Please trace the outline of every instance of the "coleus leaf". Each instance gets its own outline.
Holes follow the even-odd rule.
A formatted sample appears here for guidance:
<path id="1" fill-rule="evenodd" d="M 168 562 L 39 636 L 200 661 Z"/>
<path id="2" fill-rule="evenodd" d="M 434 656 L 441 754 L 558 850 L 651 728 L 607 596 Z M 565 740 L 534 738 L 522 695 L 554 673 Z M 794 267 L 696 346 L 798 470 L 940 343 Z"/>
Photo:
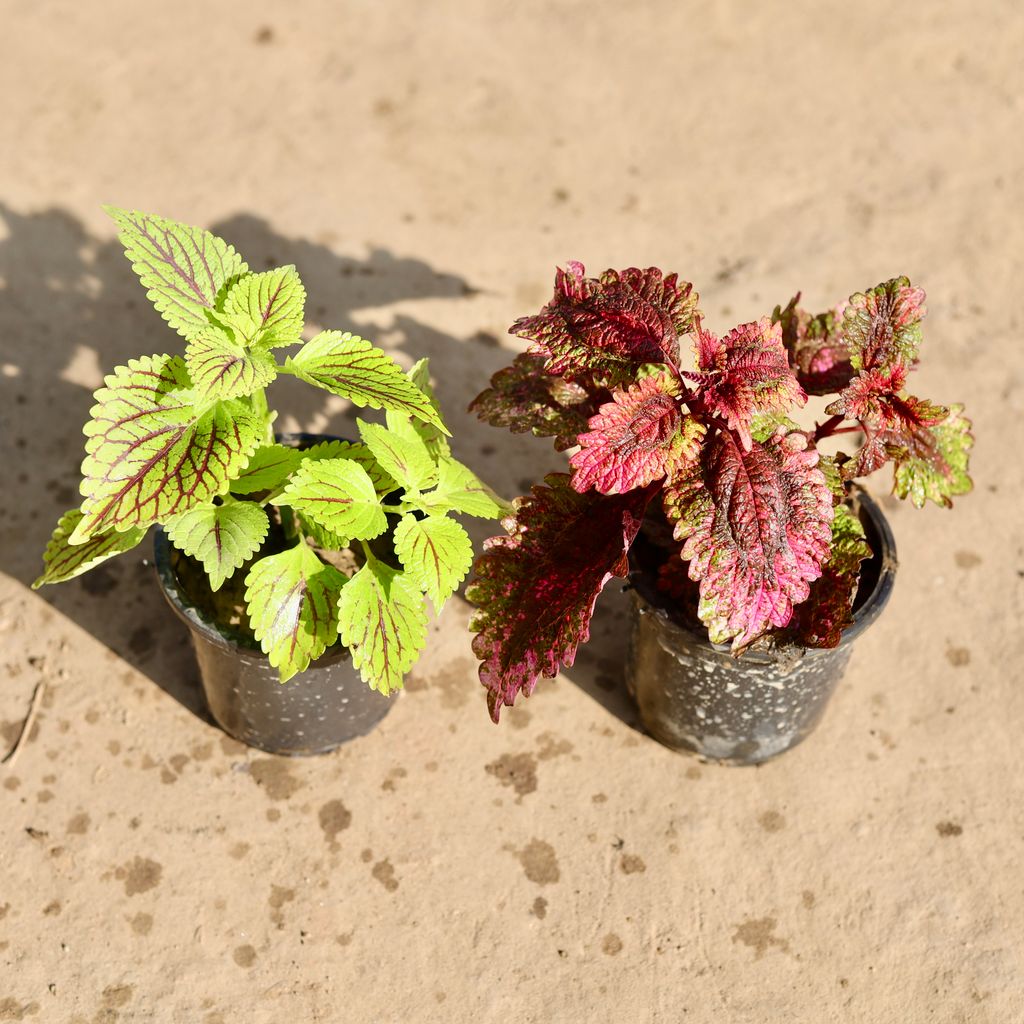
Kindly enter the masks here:
<path id="1" fill-rule="evenodd" d="M 844 504 L 835 506 L 830 554 L 823 566 L 821 577 L 811 583 L 808 598 L 795 607 L 790 626 L 794 638 L 803 646 L 817 648 L 834 648 L 839 644 L 843 630 L 853 622 L 852 608 L 859 582 L 861 562 L 872 555 L 860 519 Z"/>
<path id="2" fill-rule="evenodd" d="M 478 607 L 469 627 L 477 633 L 472 648 L 481 661 L 480 678 L 487 690 L 491 717 L 498 722 L 501 706 L 511 706 L 520 691 L 530 696 L 539 676 L 555 677 L 560 663 L 572 665 L 578 645 L 589 639 L 589 624 L 598 595 L 611 577 L 628 575 L 627 552 L 641 524 L 645 510 L 655 490 L 654 485 L 621 495 L 581 494 L 572 487 L 568 474 L 552 474 L 527 497 L 516 500 L 514 514 L 503 522 L 509 535 L 490 538 L 476 563 L 475 575 L 466 597 Z"/>
<path id="3" fill-rule="evenodd" d="M 364 681 L 372 688 L 386 694 L 402 686 L 404 675 L 416 660 L 426 642 L 427 618 L 421 590 L 408 573 L 397 570 L 377 560 L 370 560 L 354 575 L 342 591 L 339 606 L 340 632 L 342 641 L 350 650 L 354 667 L 358 669 Z"/>
<path id="4" fill-rule="evenodd" d="M 230 245 L 207 231 L 152 215 L 106 206 L 105 210 L 117 225 L 125 252 L 153 304 L 170 326 L 189 340 L 210 325 L 209 313 L 215 310 L 225 287 L 247 270 L 246 264 Z"/>
<path id="5" fill-rule="evenodd" d="M 842 327 L 844 340 L 849 348 L 851 364 L 855 370 L 886 368 L 898 360 L 910 365 L 916 362 L 922 336 L 920 323 L 925 314 L 925 292 L 921 289 L 912 287 L 907 277 L 900 277 L 885 282 L 866 292 L 852 295 L 844 311 Z"/>
<path id="6" fill-rule="evenodd" d="M 579 436 L 580 450 L 569 459 L 573 469 L 572 486 L 580 492 L 593 488 L 604 494 L 624 493 L 663 478 L 673 463 L 696 459 L 705 429 L 698 421 L 680 412 L 675 384 L 667 375 L 645 377 L 638 385 L 613 393 L 611 402 L 601 406 L 599 411 L 589 422 L 590 431 Z"/>
<path id="7" fill-rule="evenodd" d="M 289 265 L 261 273 L 247 274 L 231 286 L 224 300 L 222 313 L 217 317 L 235 332 L 239 342 L 247 346 L 255 344 L 269 348 L 294 344 L 300 341 L 304 322 L 305 290 L 294 266 Z"/>
<path id="8" fill-rule="evenodd" d="M 797 306 L 800 297 L 798 293 L 784 309 L 776 307 L 771 320 L 781 324 L 783 341 L 799 383 L 808 394 L 819 395 L 830 394 L 845 387 L 855 372 L 850 362 L 850 349 L 843 335 L 842 320 L 847 303 L 843 302 L 827 312 L 813 316 Z"/>
<path id="9" fill-rule="evenodd" d="M 321 561 L 310 547 L 302 542 L 283 552 L 260 559 L 254 563 L 246 577 L 246 602 L 250 623 L 257 640 L 284 682 L 305 669 L 338 638 L 338 600 L 347 582 L 343 573 Z"/>
<path id="10" fill-rule="evenodd" d="M 554 299 L 535 316 L 522 318 L 512 325 L 511 334 L 536 342 L 538 352 L 547 357 L 546 370 L 572 380 L 582 374 L 598 371 L 608 374 L 613 383 L 628 383 L 639 366 L 648 363 L 679 364 L 678 337 L 692 330 L 697 299 L 689 283 L 679 281 L 676 274 L 664 276 L 658 268 L 606 270 L 599 279 L 586 278 L 583 264 L 571 261 L 565 270 L 557 269 Z"/>
<path id="11" fill-rule="evenodd" d="M 271 383 L 277 375 L 277 366 L 273 356 L 265 349 L 248 349 L 231 339 L 222 329 L 212 326 L 190 339 L 186 351 L 185 360 L 196 395 L 200 400 L 223 399 L 247 396 Z"/>
<path id="12" fill-rule="evenodd" d="M 268 515 L 260 505 L 251 501 L 237 501 L 228 497 L 220 504 L 209 504 L 191 510 L 167 523 L 165 529 L 175 547 L 201 562 L 209 578 L 211 591 L 216 592 L 224 582 L 258 550 L 266 537 L 269 527 Z"/>
<path id="13" fill-rule="evenodd" d="M 383 469 L 406 489 L 421 491 L 434 485 L 439 477 L 437 467 L 424 440 L 414 433 L 400 434 L 379 425 L 357 420 L 358 429 L 363 442 Z"/>
<path id="14" fill-rule="evenodd" d="M 473 560 L 472 542 L 464 529 L 456 522 L 444 516 L 430 516 L 420 519 L 410 513 L 402 518 L 394 532 L 395 550 L 406 572 L 429 596 L 438 613 L 469 571 Z"/>
<path id="15" fill-rule="evenodd" d="M 388 428 L 400 432 L 414 431 L 422 438 L 433 459 L 450 455 L 451 449 L 445 433 L 433 423 L 414 416 L 387 409 L 385 416 Z M 441 408 L 430 382 L 429 363 L 428 358 L 420 358 L 406 374 L 412 382 L 427 398 L 439 418 L 441 418 Z"/>
<path id="16" fill-rule="evenodd" d="M 366 444 L 334 440 L 319 443 L 301 451 L 301 460 L 312 462 L 327 459 L 345 459 L 353 461 L 361 465 L 373 482 L 378 495 L 384 495 L 396 489 L 399 485 L 380 465 Z"/>
<path id="17" fill-rule="evenodd" d="M 377 537 L 387 529 L 387 519 L 372 480 L 360 464 L 352 459 L 336 458 L 332 459 L 305 460 L 281 494 L 271 499 L 275 505 L 289 506 L 339 537 L 366 539 Z"/>
<path id="18" fill-rule="evenodd" d="M 440 460 L 438 465 L 439 475 L 437 486 L 429 492 L 414 497 L 415 504 L 424 511 L 430 513 L 459 512 L 480 518 L 493 519 L 511 510 L 509 504 L 499 497 L 467 467 L 454 459 L 449 458 Z"/>
<path id="19" fill-rule="evenodd" d="M 952 497 L 969 493 L 973 485 L 968 473 L 969 452 L 974 440 L 970 420 L 963 415 L 963 405 L 955 404 L 950 407 L 949 415 L 938 424 L 923 429 L 928 437 L 928 444 L 922 443 L 919 431 L 915 438 L 917 444 L 896 453 L 894 492 L 900 498 L 909 498 L 916 507 L 921 508 L 928 499 L 944 507 L 952 507 Z"/>
<path id="20" fill-rule="evenodd" d="M 781 326 L 764 317 L 759 322 L 740 325 L 722 339 L 698 325 L 695 348 L 699 366 L 700 398 L 706 411 L 725 418 L 729 427 L 739 435 L 744 449 L 750 450 L 752 417 L 758 412 L 786 412 L 792 404 L 806 402 L 806 396 L 790 366 L 783 346 Z"/>
<path id="21" fill-rule="evenodd" d="M 395 410 L 414 415 L 446 432 L 443 422 L 429 399 L 409 378 L 396 361 L 366 340 L 346 332 L 323 331 L 308 342 L 293 356 L 286 361 L 285 369 L 310 383 L 353 401 L 356 405 Z"/>
<path id="22" fill-rule="evenodd" d="M 108 559 L 133 548 L 141 542 L 146 532 L 145 528 L 131 528 L 124 531 L 110 530 L 93 535 L 82 543 L 71 544 L 70 538 L 82 517 L 81 511 L 77 509 L 67 512 L 60 518 L 43 555 L 44 571 L 32 584 L 32 589 L 38 589 L 41 585 L 61 582 L 74 578 Z"/>
<path id="23" fill-rule="evenodd" d="M 833 515 L 832 496 L 814 450 L 807 450 L 804 434 L 774 435 L 763 444 L 754 441 L 746 450 L 730 432 L 719 431 L 691 473 L 671 479 L 662 496 L 667 517 L 674 523 L 676 540 L 685 540 L 682 557 L 690 562 L 690 577 L 701 582 L 699 615 L 714 643 L 732 642 L 734 652 L 742 650 L 772 626 L 786 626 L 792 615 L 794 605 L 807 598 L 810 581 L 821 575 L 821 565 L 828 556 Z"/>
<path id="24" fill-rule="evenodd" d="M 535 353 L 520 353 L 511 364 L 492 375 L 489 387 L 474 399 L 468 408 L 482 420 L 494 426 L 507 428 L 514 433 L 530 432 L 539 437 L 553 437 L 556 450 L 564 450 L 577 444 L 577 436 L 586 431 L 589 418 L 597 411 L 597 403 L 591 393 L 598 389 L 585 387 L 579 382 L 570 382 L 543 369 L 548 357 Z"/>
<path id="25" fill-rule="evenodd" d="M 132 360 L 105 378 L 105 387 L 97 391 L 91 419 L 85 426 L 87 454 L 82 466 L 83 515 L 70 540 L 78 544 L 96 533 L 163 521 L 204 503 L 227 488 L 229 481 L 241 472 L 258 443 L 263 426 L 247 405 L 237 400 L 218 401 L 211 405 L 197 405 L 183 359 L 159 355 Z"/>
<path id="26" fill-rule="evenodd" d="M 229 484 L 231 493 L 243 495 L 277 488 L 286 481 L 302 460 L 304 454 L 297 449 L 276 443 L 258 448 L 250 459 L 246 468 Z"/>

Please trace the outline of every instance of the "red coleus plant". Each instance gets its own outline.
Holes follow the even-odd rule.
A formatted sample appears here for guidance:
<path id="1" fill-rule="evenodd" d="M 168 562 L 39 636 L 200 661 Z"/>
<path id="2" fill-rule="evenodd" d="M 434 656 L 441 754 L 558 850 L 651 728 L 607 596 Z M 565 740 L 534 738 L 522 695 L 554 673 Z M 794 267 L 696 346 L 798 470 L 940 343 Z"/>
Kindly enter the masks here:
<path id="1" fill-rule="evenodd" d="M 538 679 L 573 663 L 578 645 L 587 640 L 595 601 L 609 579 L 629 572 L 628 553 L 646 516 L 660 507 L 672 528 L 674 546 L 659 574 L 661 587 L 677 597 L 687 580 L 700 584 L 695 610 L 714 644 L 730 643 L 736 655 L 763 637 L 784 637 L 808 647 L 835 647 L 849 622 L 862 560 L 871 554 L 860 522 L 845 502 L 849 481 L 893 462 L 896 494 L 921 507 L 928 498 L 944 506 L 971 488 L 966 462 L 973 439 L 961 406 L 942 407 L 904 393 L 906 378 L 917 362 L 925 295 L 904 277 L 886 282 L 821 315 L 811 316 L 797 306 L 799 296 L 767 317 L 718 337 L 704 327 L 692 286 L 655 268 L 607 271 L 598 278 L 586 278 L 582 264 L 557 271 L 554 297 L 537 315 L 517 320 L 510 333 L 534 342 L 470 406 L 486 422 L 553 438 L 557 449 L 578 448 L 570 458 L 571 474 L 553 474 L 516 502 L 503 536 L 492 538 L 477 562 L 469 597 L 476 604 L 474 645 L 494 721 L 520 691 L 530 695 Z M 810 395 L 836 394 L 824 422 L 804 431 L 788 417 Z M 827 456 L 816 450 L 821 439 L 847 433 L 857 441 L 852 453 Z M 690 337 L 696 368 L 683 367 L 679 341 Z"/>

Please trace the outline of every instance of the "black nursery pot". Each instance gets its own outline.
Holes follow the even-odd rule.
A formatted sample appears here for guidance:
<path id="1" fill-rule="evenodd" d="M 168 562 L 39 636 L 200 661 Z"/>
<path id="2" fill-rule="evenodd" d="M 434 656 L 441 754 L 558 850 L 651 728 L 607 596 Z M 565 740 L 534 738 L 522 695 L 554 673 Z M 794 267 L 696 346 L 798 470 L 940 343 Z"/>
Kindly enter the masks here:
<path id="1" fill-rule="evenodd" d="M 173 611 L 188 627 L 198 663 L 205 697 L 212 717 L 229 735 L 248 745 L 271 753 L 294 756 L 322 754 L 370 731 L 390 709 L 394 700 L 370 689 L 353 666 L 349 652 L 339 641 L 304 671 L 283 684 L 268 658 L 255 643 L 206 620 L 184 594 L 171 561 L 171 543 L 162 529 L 157 530 L 155 540 L 155 560 L 161 588 Z M 277 442 L 302 448 L 337 438 L 303 434 L 278 435 Z"/>
<path id="2" fill-rule="evenodd" d="M 895 543 L 887 521 L 874 501 L 860 490 L 851 498 L 874 554 L 863 566 L 853 612 L 854 623 L 845 630 L 837 649 L 812 649 L 791 646 L 777 650 L 751 650 L 735 659 L 727 646 L 712 644 L 706 635 L 669 617 L 650 579 L 644 574 L 635 579 L 627 684 L 637 703 L 643 724 L 654 738 L 669 747 L 727 764 L 752 765 L 773 758 L 797 745 L 815 729 L 846 668 L 855 639 L 876 620 L 891 596 L 897 564 Z"/>

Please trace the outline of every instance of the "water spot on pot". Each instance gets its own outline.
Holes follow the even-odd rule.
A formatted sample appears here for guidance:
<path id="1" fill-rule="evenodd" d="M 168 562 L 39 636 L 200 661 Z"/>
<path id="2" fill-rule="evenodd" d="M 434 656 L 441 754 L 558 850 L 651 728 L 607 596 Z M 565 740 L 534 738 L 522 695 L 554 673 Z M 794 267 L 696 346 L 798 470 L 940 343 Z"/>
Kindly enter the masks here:
<path id="1" fill-rule="evenodd" d="M 169 761 L 171 766 L 177 774 L 181 774 L 185 766 L 190 760 L 189 756 L 184 754 L 177 754 L 170 757 Z"/>
<path id="2" fill-rule="evenodd" d="M 602 804 L 607 802 L 608 798 L 606 794 L 602 792 L 592 795 L 591 799 L 594 804 Z"/>
<path id="3" fill-rule="evenodd" d="M 623 948 L 623 942 L 617 934 L 613 933 L 609 933 L 603 939 L 601 945 L 602 952 L 610 956 L 616 956 Z"/>
<path id="4" fill-rule="evenodd" d="M 162 767 L 161 769 L 160 776 L 161 782 L 166 785 L 172 784 L 177 782 L 177 775 L 167 767 Z"/>
<path id="5" fill-rule="evenodd" d="M 85 722 L 90 725 L 95 724 L 100 720 L 100 712 L 93 708 L 87 711 L 84 716 Z"/>
<path id="6" fill-rule="evenodd" d="M 94 1019 L 101 1022 L 115 1022 L 118 1018 L 118 1010 L 122 1009 L 132 1000 L 134 992 L 134 986 L 129 984 L 108 985 L 102 992 L 102 1004 L 99 1012 Z"/>
<path id="7" fill-rule="evenodd" d="M 91 819 L 89 814 L 85 812 L 81 812 L 74 815 L 68 822 L 66 829 L 67 834 L 83 835 L 87 833 L 91 824 Z"/>
<path id="8" fill-rule="evenodd" d="M 190 750 L 191 755 L 194 760 L 201 762 L 209 760 L 213 754 L 213 746 L 212 742 L 205 742 L 193 745 Z"/>
<path id="9" fill-rule="evenodd" d="M 62 911 L 62 904 L 57 900 L 53 900 L 42 910 L 43 916 L 59 916 Z"/>
<path id="10" fill-rule="evenodd" d="M 21 785 L 21 780 L 17 777 L 13 776 L 4 780 L 4 788 L 9 791 L 16 791 Z"/>
<path id="11" fill-rule="evenodd" d="M 440 1004 L 445 1002 L 447 998 L 447 993 L 440 991 L 436 991 L 434 994 L 435 1001 Z"/>
<path id="12" fill-rule="evenodd" d="M 337 935 L 335 940 L 339 946 L 348 946 L 352 941 L 354 934 L 354 930 Z"/>
<path id="13" fill-rule="evenodd" d="M 533 838 L 522 851 L 518 851 L 517 856 L 528 880 L 540 885 L 544 885 L 557 883 L 560 878 L 560 870 L 554 848 L 548 842 Z"/>
<path id="14" fill-rule="evenodd" d="M 784 816 L 780 813 L 773 810 L 765 812 L 759 816 L 758 821 L 762 829 L 770 833 L 778 832 L 785 828 L 786 822 Z"/>
<path id="15" fill-rule="evenodd" d="M 394 792 L 397 788 L 397 781 L 407 777 L 407 771 L 404 767 L 398 766 L 389 771 L 387 778 L 381 784 L 381 790 L 389 792 Z"/>
<path id="16" fill-rule="evenodd" d="M 386 858 L 375 863 L 371 871 L 372 876 L 383 885 L 387 891 L 392 892 L 396 890 L 399 886 L 399 882 L 395 875 L 395 871 L 389 860 Z"/>
<path id="17" fill-rule="evenodd" d="M 964 830 L 961 825 L 948 821 L 939 822 L 935 827 L 940 837 L 947 838 L 960 836 Z"/>
<path id="18" fill-rule="evenodd" d="M 243 968 L 249 968 L 254 964 L 257 958 L 256 951 L 252 945 L 247 944 L 236 947 L 233 951 L 232 957 L 236 965 Z"/>
<path id="19" fill-rule="evenodd" d="M 110 740 L 107 745 L 108 752 L 113 756 L 117 756 L 121 753 L 122 747 L 121 743 L 117 740 Z"/>
<path id="20" fill-rule="evenodd" d="M 252 40 L 258 45 L 268 45 L 274 42 L 275 36 L 274 29 L 268 25 L 262 25 L 255 33 Z"/>
<path id="21" fill-rule="evenodd" d="M 266 812 L 266 819 L 270 822 L 276 822 L 280 820 L 281 816 L 281 811 L 276 808 L 269 808 Z"/>
<path id="22" fill-rule="evenodd" d="M 11 908 L 11 905 L 8 901 L 0 906 L 0 920 L 3 920 L 8 914 Z"/>
<path id="23" fill-rule="evenodd" d="M 543 732 L 538 738 L 539 747 L 537 755 L 539 760 L 546 761 L 572 752 L 574 748 L 572 743 L 564 738 L 560 738 L 549 732 Z"/>
<path id="24" fill-rule="evenodd" d="M 544 897 L 538 896 L 535 899 L 531 908 L 531 914 L 541 920 L 545 919 L 547 912 L 548 902 Z"/>
<path id="25" fill-rule="evenodd" d="M 227 735 L 221 736 L 219 745 L 223 754 L 229 757 L 236 757 L 245 755 L 248 748 L 242 743 Z"/>
<path id="26" fill-rule="evenodd" d="M 249 843 L 242 841 L 234 844 L 230 849 L 229 854 L 233 859 L 240 860 L 246 857 L 251 847 Z"/>
<path id="27" fill-rule="evenodd" d="M 702 776 L 701 770 L 695 766 L 691 766 L 686 769 L 685 777 L 692 780 L 699 780 Z"/>
<path id="28" fill-rule="evenodd" d="M 272 801 L 288 800 L 303 786 L 303 782 L 290 773 L 289 765 L 286 760 L 272 757 L 254 759 L 250 766 L 250 772 L 253 779 Z"/>
<path id="29" fill-rule="evenodd" d="M 980 556 L 974 552 L 969 550 L 957 550 L 954 555 L 955 562 L 958 567 L 964 569 L 971 569 L 981 564 L 982 560 Z"/>
<path id="30" fill-rule="evenodd" d="M 128 647 L 135 656 L 141 659 L 145 659 L 153 654 L 155 645 L 154 636 L 151 629 L 144 625 L 135 629 L 131 634 L 128 640 Z"/>
<path id="31" fill-rule="evenodd" d="M 814 908 L 816 904 L 816 898 L 814 893 L 809 890 L 803 890 L 801 896 L 801 901 L 804 908 L 809 910 Z"/>
<path id="32" fill-rule="evenodd" d="M 323 804 L 318 813 L 318 820 L 326 840 L 333 849 L 337 848 L 336 838 L 339 833 L 349 827 L 353 817 L 341 800 L 336 799 Z"/>
<path id="33" fill-rule="evenodd" d="M 971 659 L 970 649 L 963 647 L 951 647 L 947 648 L 945 655 L 948 662 L 954 667 L 963 667 L 969 664 Z"/>
<path id="34" fill-rule="evenodd" d="M 620 868 L 623 873 L 629 875 L 631 874 L 642 873 L 646 871 L 646 865 L 643 859 L 639 855 L 631 854 L 623 854 L 620 860 Z"/>
<path id="35" fill-rule="evenodd" d="M 513 788 L 519 798 L 533 792 L 537 789 L 536 759 L 532 753 L 522 753 L 518 754 L 505 754 L 485 766 L 485 771 L 497 779 L 501 785 Z"/>
<path id="36" fill-rule="evenodd" d="M 522 730 L 528 727 L 532 717 L 531 712 L 525 708 L 522 704 L 520 704 L 504 710 L 502 718 L 503 723 L 507 723 L 512 729 L 518 730 Z"/>
<path id="37" fill-rule="evenodd" d="M 130 919 L 129 922 L 133 933 L 138 936 L 146 936 L 152 931 L 154 920 L 151 914 L 140 912 Z"/>
<path id="38" fill-rule="evenodd" d="M 147 892 L 155 888 L 160 882 L 163 870 L 162 865 L 148 858 L 137 856 L 115 870 L 115 878 L 125 883 L 125 894 L 129 897 Z"/>
<path id="39" fill-rule="evenodd" d="M 771 948 L 778 948 L 781 952 L 790 953 L 789 941 L 774 934 L 777 924 L 776 918 L 766 917 L 765 918 L 748 920 L 737 926 L 732 938 L 733 943 L 741 943 L 754 950 L 755 954 L 755 960 L 759 960 Z"/>
<path id="40" fill-rule="evenodd" d="M 373 859 L 373 855 L 372 850 L 368 848 L 365 848 L 361 851 L 360 858 L 364 863 L 369 863 Z"/>
<path id="41" fill-rule="evenodd" d="M 143 757 L 141 763 L 141 768 L 144 770 L 150 770 L 158 766 L 158 762 L 154 760 L 150 754 L 146 753 Z"/>
<path id="42" fill-rule="evenodd" d="M 28 1017 L 37 1015 L 39 1011 L 39 1003 L 35 1001 L 23 1004 L 20 1000 L 13 997 L 0 998 L 0 1021 L 23 1021 Z"/>
<path id="43" fill-rule="evenodd" d="M 271 884 L 271 892 L 267 902 L 271 909 L 270 918 L 279 930 L 284 929 L 284 916 L 283 909 L 285 905 L 295 900 L 295 890 Z"/>
<path id="44" fill-rule="evenodd" d="M 403 688 L 407 693 L 412 692 L 421 692 L 428 689 L 428 680 L 420 675 L 414 670 L 406 678 L 404 682 Z"/>

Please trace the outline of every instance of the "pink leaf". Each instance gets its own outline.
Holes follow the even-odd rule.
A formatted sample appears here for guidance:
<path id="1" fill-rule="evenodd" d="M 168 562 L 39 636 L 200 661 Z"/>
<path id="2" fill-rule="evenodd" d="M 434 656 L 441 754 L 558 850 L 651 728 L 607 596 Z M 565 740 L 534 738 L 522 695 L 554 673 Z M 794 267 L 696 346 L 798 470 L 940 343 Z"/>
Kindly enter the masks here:
<path id="1" fill-rule="evenodd" d="M 520 319 L 511 327 L 511 334 L 536 342 L 538 352 L 547 356 L 546 370 L 572 380 L 588 370 L 606 374 L 613 383 L 625 383 L 633 378 L 638 367 L 646 363 L 666 363 L 675 366 L 679 358 L 678 337 L 692 330 L 697 298 L 689 283 L 680 282 L 675 274 L 664 276 L 658 268 L 605 271 L 599 279 L 585 278 L 583 265 L 572 262 L 566 271 L 557 270 L 554 299 L 535 316 Z"/>
<path id="2" fill-rule="evenodd" d="M 739 326 L 722 339 L 698 326 L 695 347 L 700 371 L 700 398 L 706 411 L 725 418 L 730 429 L 736 430 L 746 451 L 751 447 L 751 419 L 756 412 L 786 411 L 794 401 L 802 404 L 807 398 L 790 367 L 783 344 L 781 326 L 763 317 L 759 322 Z"/>
<path id="3" fill-rule="evenodd" d="M 628 574 L 627 554 L 655 488 L 651 487 L 614 497 L 577 493 L 565 474 L 553 474 L 528 497 L 517 499 L 514 515 L 503 523 L 510 534 L 489 539 L 475 566 L 475 577 L 466 595 L 478 609 L 470 626 L 476 634 L 472 648 L 481 661 L 480 679 L 487 689 L 491 716 L 497 723 L 502 706 L 511 706 L 520 690 L 530 696 L 539 676 L 555 677 L 560 663 L 572 665 L 578 645 L 589 639 L 589 625 L 596 599 L 610 578 Z"/>
<path id="4" fill-rule="evenodd" d="M 544 368 L 546 356 L 522 352 L 511 365 L 493 374 L 489 387 L 473 400 L 469 408 L 483 420 L 495 426 L 506 427 L 514 433 L 532 432 L 535 436 L 554 436 L 557 451 L 577 445 L 577 435 L 586 430 L 588 420 L 597 409 L 597 402 L 591 394 L 606 395 L 607 391 L 596 386 L 584 387 L 583 381 L 571 383 L 556 375 L 547 373 Z"/>
<path id="5" fill-rule="evenodd" d="M 644 378 L 637 386 L 613 393 L 613 401 L 602 405 L 598 413 L 589 420 L 590 432 L 579 435 L 580 450 L 569 460 L 574 470 L 572 486 L 580 492 L 593 488 L 604 494 L 620 494 L 644 486 L 665 476 L 671 462 L 696 459 L 704 429 L 694 419 L 682 416 L 671 377 L 662 375 Z"/>
<path id="6" fill-rule="evenodd" d="M 850 350 L 843 336 L 842 323 L 845 302 L 824 313 L 813 316 L 797 306 L 799 294 L 784 309 L 776 308 L 772 320 L 781 323 L 783 341 L 799 383 L 808 394 L 821 395 L 830 394 L 846 386 L 855 372 L 850 363 Z"/>
<path id="7" fill-rule="evenodd" d="M 685 540 L 682 557 L 690 562 L 690 577 L 700 581 L 700 615 L 713 642 L 724 643 L 733 637 L 733 650 L 739 652 L 772 626 L 786 626 L 793 613 L 793 606 L 808 597 L 809 583 L 821 575 L 821 566 L 829 553 L 833 509 L 832 496 L 814 450 L 807 450 L 804 434 L 774 435 L 764 444 L 755 442 L 745 451 L 731 433 L 721 431 L 706 448 L 703 465 L 696 464 L 689 475 L 672 480 L 663 492 L 666 515 L 675 523 L 675 539 Z"/>
<path id="8" fill-rule="evenodd" d="M 869 291 L 851 296 L 843 317 L 843 334 L 851 353 L 851 363 L 855 369 L 887 368 L 898 360 L 910 365 L 916 362 L 921 339 L 921 321 L 925 315 L 925 292 L 921 289 L 912 287 L 905 276 L 882 283 Z"/>

